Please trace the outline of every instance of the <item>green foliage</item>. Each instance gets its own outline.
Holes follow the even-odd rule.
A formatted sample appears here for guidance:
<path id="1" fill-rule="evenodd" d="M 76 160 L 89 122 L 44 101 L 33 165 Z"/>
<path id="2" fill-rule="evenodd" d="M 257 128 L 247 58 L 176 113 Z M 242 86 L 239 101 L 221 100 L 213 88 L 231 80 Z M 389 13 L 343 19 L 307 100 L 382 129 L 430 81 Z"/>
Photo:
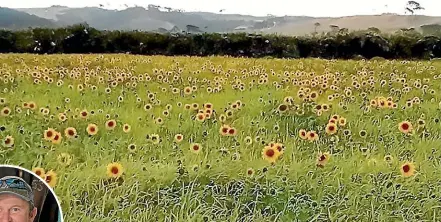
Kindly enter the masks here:
<path id="1" fill-rule="evenodd" d="M 163 34 L 135 31 L 101 31 L 90 27 L 86 24 L 80 24 L 65 28 L 53 29 L 39 28 L 22 31 L 0 31 L 0 52 L 54 53 L 124 53 L 150 55 L 184 55 L 197 56 L 226 55 L 238 57 L 260 57 L 287 58 L 301 58 L 312 57 L 349 59 L 359 56 L 366 58 L 381 57 L 388 59 L 400 58 L 405 59 L 424 59 L 441 57 L 441 38 L 437 36 L 424 36 L 413 30 L 403 30 L 392 35 L 382 34 L 377 30 L 373 28 L 366 31 L 348 32 L 343 29 L 335 33 L 302 37 L 273 35 L 263 35 L 240 33 L 230 33 L 226 34 L 212 33 L 190 34 L 179 33 L 169 34 Z"/>

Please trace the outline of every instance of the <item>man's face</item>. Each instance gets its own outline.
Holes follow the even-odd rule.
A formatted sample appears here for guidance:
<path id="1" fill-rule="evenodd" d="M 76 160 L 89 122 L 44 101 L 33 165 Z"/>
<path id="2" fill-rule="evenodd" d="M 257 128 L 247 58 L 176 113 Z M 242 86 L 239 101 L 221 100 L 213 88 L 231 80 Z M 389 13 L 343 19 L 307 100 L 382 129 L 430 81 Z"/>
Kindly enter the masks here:
<path id="1" fill-rule="evenodd" d="M 37 209 L 35 208 L 31 210 L 29 203 L 13 194 L 2 194 L 0 197 L 0 222 L 33 222 L 34 219 L 37 213 Z"/>

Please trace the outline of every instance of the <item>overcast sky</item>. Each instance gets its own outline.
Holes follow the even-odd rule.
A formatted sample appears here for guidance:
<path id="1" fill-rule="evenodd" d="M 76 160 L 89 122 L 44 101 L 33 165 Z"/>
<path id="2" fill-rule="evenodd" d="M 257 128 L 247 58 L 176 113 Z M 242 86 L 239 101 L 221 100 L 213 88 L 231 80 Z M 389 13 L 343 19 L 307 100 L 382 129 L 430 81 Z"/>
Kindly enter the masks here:
<path id="1" fill-rule="evenodd" d="M 92 6 L 99 7 L 100 3 L 106 7 L 104 8 L 121 9 L 125 8 L 124 4 L 131 6 L 137 5 L 146 7 L 149 3 L 166 7 L 170 7 L 187 11 L 197 11 L 218 12 L 222 9 L 226 10 L 222 13 L 236 13 L 254 15 L 264 15 L 271 14 L 279 16 L 288 15 L 329 16 L 335 17 L 339 16 L 360 15 L 379 14 L 388 12 L 393 13 L 403 14 L 407 0 L 308 0 L 207 0 L 68 0 L 0 0 L 0 7 L 19 8 L 44 7 L 48 7 L 52 5 L 60 5 L 72 7 L 79 7 Z M 441 0 L 420 0 L 418 1 L 426 10 L 417 13 L 434 16 L 441 16 Z"/>

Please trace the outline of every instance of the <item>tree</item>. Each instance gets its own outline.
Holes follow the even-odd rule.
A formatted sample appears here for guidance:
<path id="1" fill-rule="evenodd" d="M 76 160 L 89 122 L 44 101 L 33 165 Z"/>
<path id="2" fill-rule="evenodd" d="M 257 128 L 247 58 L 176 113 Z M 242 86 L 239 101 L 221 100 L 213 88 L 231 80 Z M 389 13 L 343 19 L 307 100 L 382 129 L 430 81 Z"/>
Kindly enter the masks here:
<path id="1" fill-rule="evenodd" d="M 417 11 L 425 10 L 425 8 L 420 5 L 421 4 L 415 1 L 408 1 L 406 6 L 405 8 L 405 12 L 411 13 L 412 17 L 411 16 L 411 20 L 413 16 L 414 17 L 413 20 L 414 20 L 417 18 L 414 16 Z"/>
<path id="2" fill-rule="evenodd" d="M 426 9 L 420 5 L 421 4 L 415 1 L 408 1 L 405 10 L 406 8 L 406 12 L 408 12 L 412 14 L 413 16 L 417 11 L 424 10 Z"/>
<path id="3" fill-rule="evenodd" d="M 316 22 L 315 24 L 314 22 L 315 29 L 314 27 L 314 32 L 317 33 L 318 26 L 319 27 L 322 25 L 318 22 Z"/>

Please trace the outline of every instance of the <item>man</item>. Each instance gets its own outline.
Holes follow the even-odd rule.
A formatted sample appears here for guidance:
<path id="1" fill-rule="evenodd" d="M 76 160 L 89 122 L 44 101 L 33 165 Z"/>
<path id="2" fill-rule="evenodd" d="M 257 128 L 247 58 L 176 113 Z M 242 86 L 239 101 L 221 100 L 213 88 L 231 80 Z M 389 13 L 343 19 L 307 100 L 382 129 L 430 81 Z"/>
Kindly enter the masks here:
<path id="1" fill-rule="evenodd" d="M 32 188 L 25 182 L 22 178 L 13 176 L 7 176 L 0 179 L 0 222 L 33 222 L 37 214 L 37 209 L 34 205 L 34 196 Z"/>

